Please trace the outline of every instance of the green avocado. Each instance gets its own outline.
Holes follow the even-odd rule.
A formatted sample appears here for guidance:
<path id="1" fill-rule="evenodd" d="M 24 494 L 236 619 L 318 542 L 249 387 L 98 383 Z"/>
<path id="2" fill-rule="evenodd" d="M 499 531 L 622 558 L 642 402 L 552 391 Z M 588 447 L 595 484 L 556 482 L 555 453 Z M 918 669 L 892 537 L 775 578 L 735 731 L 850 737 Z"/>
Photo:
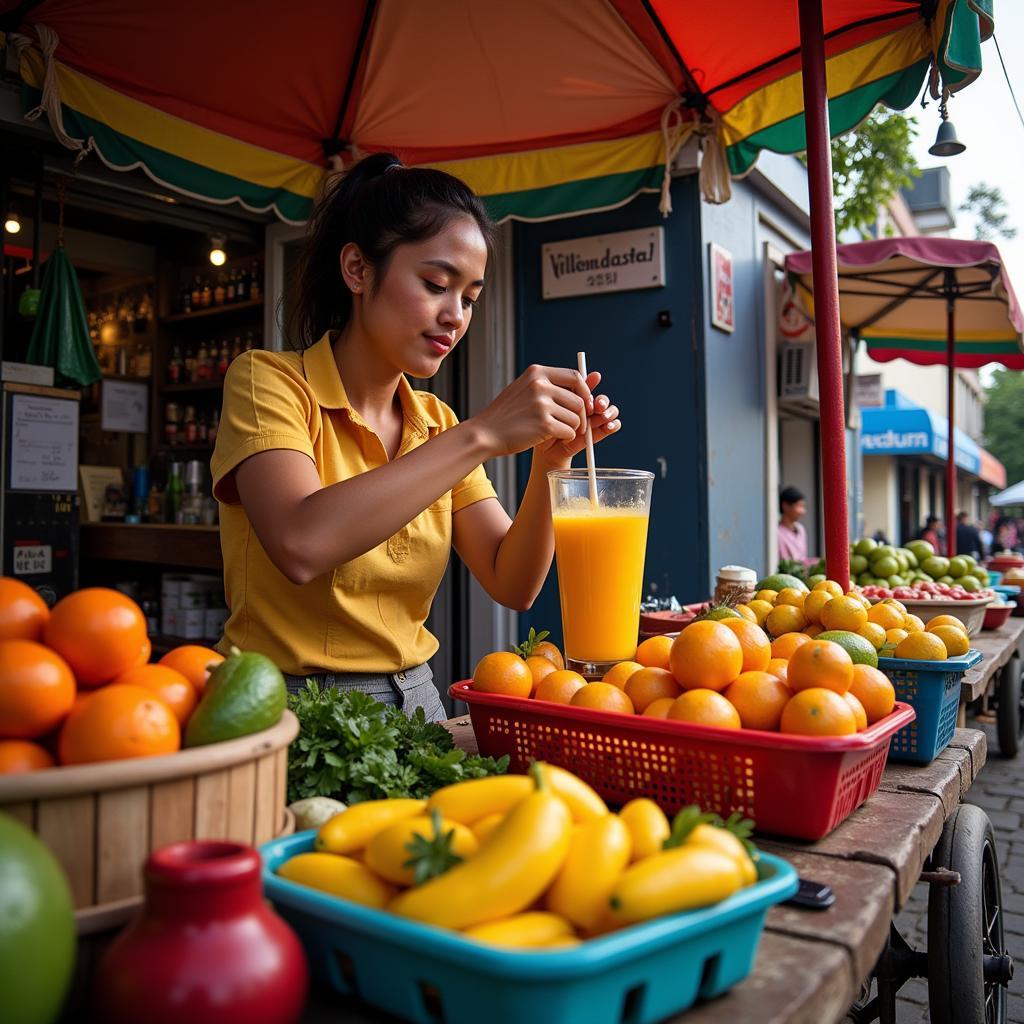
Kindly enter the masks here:
<path id="1" fill-rule="evenodd" d="M 283 675 L 270 659 L 258 653 L 241 653 L 236 650 L 214 670 L 207 682 L 202 699 L 189 719 L 185 732 L 184 747 L 194 747 L 236 738 L 258 732 L 271 727 L 279 721 L 285 708 L 287 694 Z"/>
<path id="2" fill-rule="evenodd" d="M 805 583 L 797 577 L 783 573 L 778 573 L 767 576 L 756 584 L 756 591 L 767 589 L 779 592 L 787 588 L 792 588 L 804 593 L 808 593 L 809 589 Z"/>

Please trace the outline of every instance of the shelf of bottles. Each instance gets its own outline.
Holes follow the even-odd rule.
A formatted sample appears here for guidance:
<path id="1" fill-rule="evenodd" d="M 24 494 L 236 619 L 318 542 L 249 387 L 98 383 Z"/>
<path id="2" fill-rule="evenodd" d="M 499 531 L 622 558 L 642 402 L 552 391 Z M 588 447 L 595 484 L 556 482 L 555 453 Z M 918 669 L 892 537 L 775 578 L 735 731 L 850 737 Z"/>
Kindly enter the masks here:
<path id="1" fill-rule="evenodd" d="M 147 379 L 151 376 L 153 357 L 153 326 L 155 318 L 152 284 L 148 282 L 119 290 L 95 293 L 86 299 L 87 320 L 90 335 L 103 376 L 124 379 Z"/>
<path id="2" fill-rule="evenodd" d="M 164 318 L 163 322 L 171 323 L 193 318 L 206 317 L 217 311 L 232 309 L 253 308 L 263 304 L 263 264 L 257 259 L 249 261 L 242 261 L 237 265 L 224 267 L 211 273 L 195 273 L 189 276 L 187 271 L 183 271 L 172 314 Z"/>

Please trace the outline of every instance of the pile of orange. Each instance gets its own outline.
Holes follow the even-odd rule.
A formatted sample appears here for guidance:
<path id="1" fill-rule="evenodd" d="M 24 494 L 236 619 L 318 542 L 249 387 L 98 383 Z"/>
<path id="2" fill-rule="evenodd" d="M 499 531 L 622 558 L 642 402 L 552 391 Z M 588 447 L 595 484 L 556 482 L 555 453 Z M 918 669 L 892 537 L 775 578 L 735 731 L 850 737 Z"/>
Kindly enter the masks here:
<path id="1" fill-rule="evenodd" d="M 618 663 L 599 681 L 588 681 L 581 675 L 565 668 L 560 655 L 525 660 L 515 653 L 497 652 L 485 656 L 478 665 L 471 684 L 476 690 L 606 711 L 647 716 L 730 729 L 754 729 L 815 736 L 845 736 L 865 729 L 893 711 L 895 690 L 885 674 L 867 665 L 855 665 L 844 648 L 828 640 L 817 640 L 801 632 L 785 633 L 772 640 L 758 624 L 744 617 L 697 621 L 684 628 L 677 637 L 655 636 L 641 642 L 632 660 Z"/>
<path id="2" fill-rule="evenodd" d="M 190 644 L 170 651 L 156 664 L 150 664 L 151 647 L 143 613 L 136 603 L 120 592 L 109 588 L 88 588 L 71 593 L 49 608 L 34 590 L 19 580 L 0 576 L 0 774 L 74 764 L 171 753 L 179 749 L 183 727 L 197 704 L 211 666 L 224 659 L 210 648 Z"/>

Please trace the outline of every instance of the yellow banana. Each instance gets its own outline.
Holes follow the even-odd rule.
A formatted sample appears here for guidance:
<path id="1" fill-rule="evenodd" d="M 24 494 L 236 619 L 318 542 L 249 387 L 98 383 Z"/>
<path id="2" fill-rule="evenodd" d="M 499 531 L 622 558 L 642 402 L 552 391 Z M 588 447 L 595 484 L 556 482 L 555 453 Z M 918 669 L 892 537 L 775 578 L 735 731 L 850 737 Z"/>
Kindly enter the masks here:
<path id="1" fill-rule="evenodd" d="M 392 799 L 362 802 L 355 804 L 328 820 L 319 830 L 314 842 L 314 847 L 317 851 L 336 854 L 346 854 L 363 848 L 378 831 L 399 820 L 421 813 L 426 806 L 426 801 L 417 799 Z"/>
<path id="2" fill-rule="evenodd" d="M 619 816 L 628 828 L 632 839 L 632 860 L 635 862 L 662 851 L 662 845 L 671 833 L 670 824 L 665 814 L 657 804 L 646 798 L 637 798 L 625 804 L 619 812 Z"/>
<path id="3" fill-rule="evenodd" d="M 495 945 L 516 948 L 545 947 L 566 939 L 575 939 L 571 923 L 555 913 L 532 911 L 481 924 L 468 929 L 463 933 L 469 938 Z"/>
<path id="4" fill-rule="evenodd" d="M 497 827 L 503 820 L 505 816 L 505 812 L 498 812 L 486 816 L 473 823 L 471 829 L 478 841 L 479 845 L 483 845 L 492 834 Z"/>
<path id="5" fill-rule="evenodd" d="M 376 834 L 366 846 L 364 861 L 367 867 L 386 880 L 398 885 L 409 886 L 415 882 L 414 868 L 406 866 L 412 855 L 408 847 L 416 835 L 431 841 L 435 835 L 434 823 L 429 815 L 417 815 L 391 824 Z M 440 828 L 442 836 L 449 831 L 453 833 L 449 850 L 463 860 L 476 852 L 479 845 L 478 840 L 466 826 L 441 819 Z"/>
<path id="6" fill-rule="evenodd" d="M 398 896 L 388 908 L 397 914 L 439 926 L 460 929 L 520 913 L 532 904 L 547 888 L 564 863 L 570 839 L 571 818 L 565 803 L 547 789 L 545 780 L 535 765 L 531 772 L 538 789 L 515 805 L 477 854 L 439 876 Z"/>
<path id="7" fill-rule="evenodd" d="M 557 766 L 545 764 L 542 769 L 548 779 L 552 791 L 564 801 L 568 806 L 574 822 L 579 823 L 607 815 L 610 811 L 602 799 L 590 785 L 570 772 Z"/>
<path id="8" fill-rule="evenodd" d="M 328 853 L 302 853 L 288 860 L 277 869 L 278 876 L 295 882 L 364 905 L 380 909 L 385 907 L 394 896 L 395 890 L 363 865 L 347 857 Z"/>
<path id="9" fill-rule="evenodd" d="M 741 871 L 734 860 L 716 851 L 699 847 L 682 846 L 665 851 L 635 863 L 626 870 L 612 890 L 610 904 L 618 919 L 628 922 L 635 922 L 663 915 L 710 905 L 728 897 L 743 886 Z"/>
<path id="10" fill-rule="evenodd" d="M 427 811 L 438 810 L 444 818 L 471 826 L 480 819 L 495 813 L 504 813 L 534 791 L 535 787 L 530 777 L 523 775 L 506 775 L 474 779 L 444 787 L 433 794 L 427 803 Z"/>
<path id="11" fill-rule="evenodd" d="M 589 932 L 597 929 L 607 909 L 610 893 L 629 863 L 632 844 L 627 826 L 615 815 L 607 814 L 576 826 L 570 840 L 569 850 L 562 868 L 545 897 L 545 908 L 566 918 L 579 928 Z"/>
<path id="12" fill-rule="evenodd" d="M 758 881 L 758 871 L 747 849 L 738 837 L 728 830 L 706 823 L 701 823 L 694 827 L 684 842 L 684 846 L 715 850 L 734 860 L 740 870 L 744 886 L 750 885 Z"/>

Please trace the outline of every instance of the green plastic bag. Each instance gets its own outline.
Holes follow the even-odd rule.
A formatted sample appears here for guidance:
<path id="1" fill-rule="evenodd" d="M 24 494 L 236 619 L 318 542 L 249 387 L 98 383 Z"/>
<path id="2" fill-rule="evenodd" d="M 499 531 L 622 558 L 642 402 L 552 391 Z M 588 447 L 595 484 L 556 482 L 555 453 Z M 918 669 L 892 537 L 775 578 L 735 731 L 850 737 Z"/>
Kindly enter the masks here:
<path id="1" fill-rule="evenodd" d="M 84 305 L 73 266 L 63 246 L 57 246 L 46 262 L 36 318 L 26 358 L 29 363 L 54 367 L 57 385 L 85 387 L 100 379 L 102 374 L 91 342 Z"/>

